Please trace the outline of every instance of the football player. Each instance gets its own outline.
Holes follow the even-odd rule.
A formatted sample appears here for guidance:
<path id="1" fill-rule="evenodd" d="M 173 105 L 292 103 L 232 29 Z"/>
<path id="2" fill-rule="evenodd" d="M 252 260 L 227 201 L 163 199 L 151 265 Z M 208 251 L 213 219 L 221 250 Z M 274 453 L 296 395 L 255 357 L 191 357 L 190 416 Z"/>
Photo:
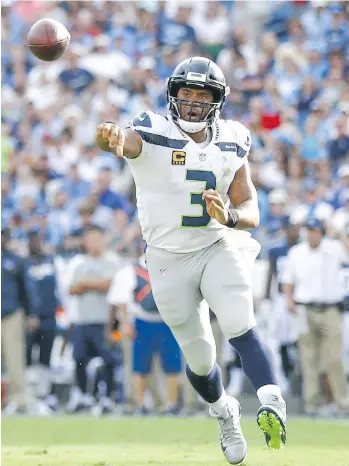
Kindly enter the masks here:
<path id="1" fill-rule="evenodd" d="M 218 117 L 229 91 L 223 73 L 215 63 L 203 57 L 193 57 L 179 64 L 167 82 L 168 115 L 164 116 L 150 111 L 138 115 L 125 130 L 112 122 L 103 122 L 97 129 L 96 142 L 101 149 L 126 158 L 132 170 L 136 186 L 138 212 L 143 235 L 147 244 L 146 257 L 154 298 L 162 318 L 171 329 L 186 358 L 188 379 L 194 388 L 209 405 L 209 412 L 219 422 L 221 447 L 229 464 L 240 464 L 247 455 L 247 445 L 240 426 L 240 404 L 235 398 L 226 395 L 222 382 L 221 371 L 216 362 L 215 343 L 210 325 L 208 306 L 201 305 L 204 299 L 216 315 L 224 335 L 239 354 L 246 374 L 252 382 L 262 406 L 258 409 L 257 420 L 270 448 L 282 448 L 286 439 L 286 407 L 262 344 L 257 333 L 252 300 L 251 267 L 260 248 L 247 232 L 236 231 L 256 228 L 260 222 L 256 191 L 251 181 L 247 158 L 251 145 L 250 132 L 238 121 L 224 121 Z"/>

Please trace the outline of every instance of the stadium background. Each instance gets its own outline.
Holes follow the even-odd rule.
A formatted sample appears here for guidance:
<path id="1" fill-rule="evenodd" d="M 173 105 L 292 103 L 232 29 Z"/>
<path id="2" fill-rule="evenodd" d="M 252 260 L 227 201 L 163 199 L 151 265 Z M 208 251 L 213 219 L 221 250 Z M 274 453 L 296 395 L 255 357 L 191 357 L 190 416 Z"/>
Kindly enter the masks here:
<path id="1" fill-rule="evenodd" d="M 342 211 L 349 198 L 349 51 L 348 2 L 304 1 L 246 2 L 242 1 L 192 2 L 162 1 L 122 2 L 89 1 L 85 2 L 6 2 L 2 4 L 2 224 L 11 230 L 11 248 L 25 257 L 27 253 L 28 232 L 34 228 L 41 232 L 47 252 L 54 253 L 64 264 L 80 249 L 82 216 L 88 215 L 108 233 L 110 248 L 129 258 L 137 256 L 142 247 L 137 219 L 133 181 L 126 163 L 98 150 L 94 143 L 95 128 L 103 120 L 113 120 L 123 127 L 138 112 L 148 109 L 166 113 L 165 80 L 181 60 L 194 55 L 202 55 L 212 58 L 222 67 L 232 91 L 223 110 L 223 118 L 239 120 L 251 129 L 253 145 L 250 160 L 253 178 L 258 190 L 262 224 L 253 234 L 263 245 L 256 270 L 256 298 L 263 298 L 263 280 L 268 247 L 284 235 L 284 219 L 290 216 L 293 222 L 302 223 L 310 210 L 338 229 L 345 229 L 348 213 L 343 218 Z M 53 18 L 66 25 L 72 36 L 71 44 L 64 58 L 52 64 L 37 61 L 23 45 L 30 25 L 41 17 Z M 61 361 L 58 346 L 53 352 L 52 367 L 57 380 L 67 380 L 72 362 L 69 356 Z M 102 203 L 100 193 L 109 178 L 117 200 L 114 204 Z M 58 329 L 64 331 L 69 321 L 69 309 L 58 315 Z"/>

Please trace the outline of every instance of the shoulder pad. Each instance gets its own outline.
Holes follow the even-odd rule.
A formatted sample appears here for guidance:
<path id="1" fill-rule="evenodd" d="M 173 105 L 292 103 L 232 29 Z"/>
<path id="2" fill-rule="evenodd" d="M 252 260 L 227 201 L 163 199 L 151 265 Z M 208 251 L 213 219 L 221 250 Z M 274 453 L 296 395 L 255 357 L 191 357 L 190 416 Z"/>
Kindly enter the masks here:
<path id="1" fill-rule="evenodd" d="M 242 158 L 248 155 L 251 148 L 251 137 L 250 132 L 244 125 L 237 121 L 232 121 L 230 120 L 225 122 L 228 126 L 236 143 L 237 147 L 237 156 Z"/>
<path id="2" fill-rule="evenodd" d="M 128 128 L 136 130 L 137 129 L 152 133 L 160 134 L 164 134 L 168 130 L 169 122 L 167 118 L 161 114 L 150 111 L 144 111 L 137 115 L 130 123 L 127 127 Z"/>

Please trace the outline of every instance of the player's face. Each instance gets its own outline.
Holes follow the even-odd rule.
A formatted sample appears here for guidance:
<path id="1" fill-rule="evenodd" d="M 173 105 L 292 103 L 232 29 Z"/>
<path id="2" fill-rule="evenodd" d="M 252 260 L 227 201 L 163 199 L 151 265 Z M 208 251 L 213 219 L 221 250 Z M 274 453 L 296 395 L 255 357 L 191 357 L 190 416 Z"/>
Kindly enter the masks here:
<path id="1" fill-rule="evenodd" d="M 196 89 L 183 87 L 178 91 L 177 98 L 189 102 L 181 102 L 178 107 L 180 118 L 187 121 L 198 122 L 204 120 L 208 114 L 211 108 L 210 105 L 205 106 L 205 104 L 209 104 L 214 102 L 213 97 L 212 91 L 208 89 Z"/>
<path id="2" fill-rule="evenodd" d="M 87 253 L 91 255 L 92 256 L 98 256 L 102 254 L 105 248 L 105 239 L 103 233 L 97 230 L 93 230 L 86 233 L 85 232 L 84 239 L 84 245 Z"/>

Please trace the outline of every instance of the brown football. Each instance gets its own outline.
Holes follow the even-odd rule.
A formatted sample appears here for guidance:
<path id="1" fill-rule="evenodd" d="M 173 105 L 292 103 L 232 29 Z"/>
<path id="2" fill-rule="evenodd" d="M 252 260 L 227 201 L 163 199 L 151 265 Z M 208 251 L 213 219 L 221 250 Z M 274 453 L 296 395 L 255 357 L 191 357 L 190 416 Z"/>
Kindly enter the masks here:
<path id="1" fill-rule="evenodd" d="M 45 18 L 36 22 L 30 29 L 27 38 L 27 45 L 31 52 L 39 59 L 45 61 L 54 61 L 61 57 L 67 48 L 71 38 L 70 34 L 64 25 L 57 21 L 52 19 Z"/>

